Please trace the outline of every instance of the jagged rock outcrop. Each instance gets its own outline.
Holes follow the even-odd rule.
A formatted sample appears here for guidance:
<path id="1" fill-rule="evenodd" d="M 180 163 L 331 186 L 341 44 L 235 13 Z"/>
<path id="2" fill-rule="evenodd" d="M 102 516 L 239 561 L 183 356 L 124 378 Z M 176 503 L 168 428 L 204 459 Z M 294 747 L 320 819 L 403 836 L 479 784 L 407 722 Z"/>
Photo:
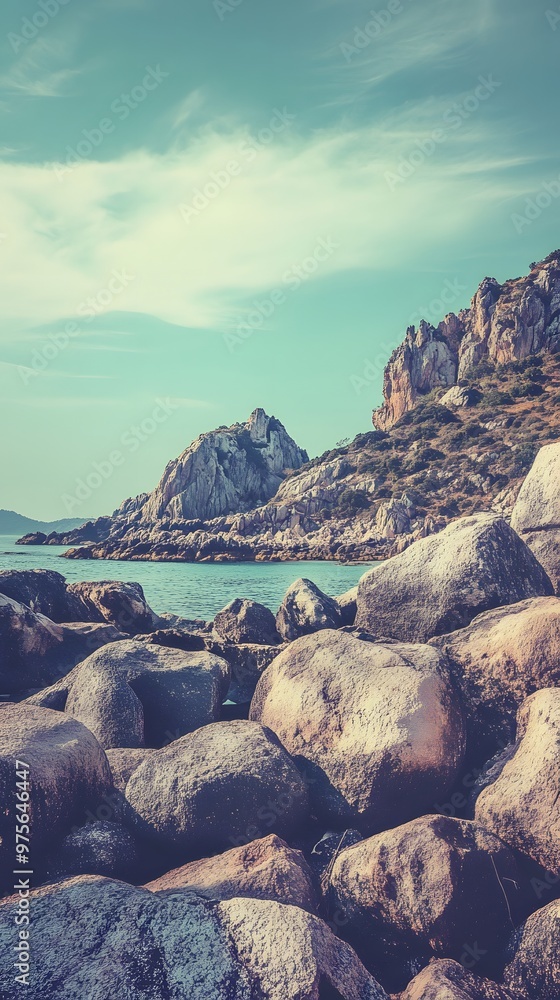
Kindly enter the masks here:
<path id="1" fill-rule="evenodd" d="M 454 386 L 473 366 L 485 360 L 502 363 L 523 359 L 546 348 L 557 351 L 560 344 L 560 251 L 556 251 L 539 263 L 533 264 L 528 276 L 507 281 L 502 285 L 492 278 L 485 278 L 474 297 L 470 308 L 447 316 L 436 328 L 423 320 L 418 328 L 409 328 L 405 340 L 393 353 L 385 371 L 383 391 L 384 403 L 373 415 L 373 423 L 379 429 L 387 431 L 424 396 L 437 388 Z M 453 398 L 452 405 L 459 405 Z"/>

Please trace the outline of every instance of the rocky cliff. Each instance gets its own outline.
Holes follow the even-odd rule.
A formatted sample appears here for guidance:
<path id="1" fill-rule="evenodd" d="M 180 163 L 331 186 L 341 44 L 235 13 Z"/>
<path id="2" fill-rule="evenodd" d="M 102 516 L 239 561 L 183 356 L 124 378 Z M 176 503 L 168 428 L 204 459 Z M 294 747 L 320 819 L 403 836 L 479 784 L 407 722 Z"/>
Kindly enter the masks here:
<path id="1" fill-rule="evenodd" d="M 436 328 L 423 321 L 418 328 L 409 327 L 404 341 L 392 355 L 384 375 L 384 403 L 373 415 L 374 427 L 387 431 L 423 397 L 435 389 L 451 387 L 462 381 L 473 367 L 486 360 L 494 363 L 503 364 L 524 359 L 545 349 L 558 350 L 560 343 L 560 251 L 556 251 L 540 263 L 533 264 L 528 276 L 507 281 L 502 286 L 494 278 L 485 278 L 472 301 L 470 309 L 447 315 Z"/>

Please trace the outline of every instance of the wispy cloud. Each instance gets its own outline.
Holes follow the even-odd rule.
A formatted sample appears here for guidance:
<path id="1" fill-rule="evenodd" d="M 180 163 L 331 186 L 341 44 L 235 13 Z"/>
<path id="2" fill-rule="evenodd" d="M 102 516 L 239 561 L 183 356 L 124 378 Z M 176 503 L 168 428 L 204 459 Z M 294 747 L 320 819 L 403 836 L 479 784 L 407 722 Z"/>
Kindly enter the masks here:
<path id="1" fill-rule="evenodd" d="M 8 70 L 0 76 L 0 90 L 9 95 L 48 98 L 63 96 L 68 90 L 68 84 L 83 72 L 83 67 L 70 68 L 69 63 L 77 37 L 74 31 L 66 31 L 40 38 L 29 44 Z"/>

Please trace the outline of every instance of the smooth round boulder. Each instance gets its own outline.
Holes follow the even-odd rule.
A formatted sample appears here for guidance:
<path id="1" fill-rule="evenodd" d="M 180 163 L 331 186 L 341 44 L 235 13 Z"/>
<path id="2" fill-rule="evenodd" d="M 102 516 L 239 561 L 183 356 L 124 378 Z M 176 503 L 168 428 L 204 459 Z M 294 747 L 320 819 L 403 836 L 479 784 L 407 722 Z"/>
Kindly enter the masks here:
<path id="1" fill-rule="evenodd" d="M 511 522 L 512 526 L 531 549 L 552 580 L 556 592 L 560 597 L 560 443 L 554 443 L 541 448 L 522 486 L 513 510 Z"/>
<path id="2" fill-rule="evenodd" d="M 55 571 L 42 569 L 32 570 L 0 570 L 0 593 L 28 607 L 36 614 L 44 615 L 56 623 L 79 620 L 79 602 L 76 597 L 68 593 L 65 577 Z"/>
<path id="3" fill-rule="evenodd" d="M 0 705 L 0 852 L 8 865 L 8 850 L 11 860 L 9 871 L 17 866 L 16 823 L 29 827 L 29 832 L 22 828 L 22 834 L 30 837 L 29 857 L 38 861 L 56 840 L 75 822 L 85 822 L 87 809 L 95 809 L 102 798 L 112 787 L 111 773 L 104 753 L 93 734 L 79 722 L 61 713 L 22 704 Z M 2 865 L 5 874 L 8 869 Z"/>
<path id="4" fill-rule="evenodd" d="M 447 959 L 439 959 L 431 962 L 410 984 L 401 996 L 399 1000 L 517 1000 L 510 991 L 486 978 L 482 978 L 455 961 Z M 476 957 L 471 959 L 472 965 L 476 967 Z"/>
<path id="5" fill-rule="evenodd" d="M 306 783 L 288 754 L 274 734 L 256 723 L 239 720 L 208 725 L 151 754 L 133 773 L 126 788 L 126 797 L 134 813 L 134 827 L 141 836 L 184 855 L 194 857 L 244 844 L 273 832 L 284 838 L 294 832 L 308 816 L 308 793 Z"/>
<path id="6" fill-rule="evenodd" d="M 535 597 L 554 595 L 552 583 L 532 552 L 504 520 L 490 513 L 458 519 L 437 534 L 418 540 L 402 553 L 376 567 L 364 576 L 359 585 L 356 625 L 379 637 L 388 637 L 407 642 L 422 642 L 467 626 L 478 615 L 485 611 Z"/>
<path id="7" fill-rule="evenodd" d="M 428 645 L 382 644 L 363 641 L 351 634 L 328 630 L 295 641 L 274 660 L 258 683 L 249 717 L 274 731 L 307 778 L 314 812 L 324 821 L 340 826 L 355 826 L 362 832 L 370 833 L 398 824 L 429 809 L 450 788 L 464 756 L 464 726 L 461 708 L 439 652 Z"/>
<path id="8" fill-rule="evenodd" d="M 236 899 L 215 903 L 184 890 L 158 894 L 111 879 L 83 876 L 33 891 L 28 901 L 33 915 L 32 949 L 20 951 L 19 964 L 28 966 L 27 982 L 18 983 L 12 961 L 0 963 L 0 994 L 4 1000 L 19 1000 L 23 994 L 30 1000 L 103 1000 L 118 997 L 134 1000 L 326 1000 L 388 1000 L 387 995 L 366 970 L 348 944 L 337 938 L 323 921 L 301 909 L 267 900 Z M 0 902 L 0 952 L 11 955 L 17 936 L 18 896 Z"/>
<path id="9" fill-rule="evenodd" d="M 454 958 L 464 965 L 477 956 L 477 971 L 482 975 L 492 970 L 516 923 L 526 915 L 528 885 L 520 870 L 515 853 L 478 823 L 439 816 L 425 816 L 361 842 L 341 852 L 333 864 L 331 878 L 333 904 L 347 917 L 344 934 L 387 989 L 402 989 L 413 971 L 434 957 Z"/>
<path id="10" fill-rule="evenodd" d="M 530 1000 L 560 1000 L 560 900 L 555 900 L 531 915 L 523 925 L 513 935 L 510 945 L 511 957 L 504 974 L 505 984 L 515 992 L 515 997 L 530 998 Z"/>
<path id="11" fill-rule="evenodd" d="M 230 669 L 226 661 L 205 651 L 190 652 L 129 639 L 104 646 L 81 663 L 57 684 L 30 698 L 29 702 L 62 710 L 83 722 L 96 736 L 104 748 L 143 747 L 160 747 L 201 726 L 217 720 L 229 685 Z"/>
<path id="12" fill-rule="evenodd" d="M 150 754 L 154 752 L 154 748 L 114 748 L 106 750 L 106 754 L 111 770 L 114 786 L 119 791 L 124 792 L 127 784 L 131 776 L 136 769 Z"/>
<path id="13" fill-rule="evenodd" d="M 133 882 L 141 874 L 142 862 L 142 853 L 137 842 L 128 829 L 118 823 L 107 821 L 96 821 L 70 833 L 65 837 L 46 863 L 48 881 L 53 882 L 83 874 L 98 875 Z"/>
<path id="14" fill-rule="evenodd" d="M 237 598 L 218 613 L 214 620 L 214 628 L 220 638 L 229 642 L 239 644 L 251 644 L 274 645 L 280 642 L 280 637 L 277 631 L 274 615 L 268 608 L 258 602 Z"/>
<path id="15" fill-rule="evenodd" d="M 311 634 L 324 629 L 337 629 L 343 625 L 342 611 L 336 601 L 323 593 L 312 581 L 303 578 L 294 582 L 288 590 L 276 615 L 276 627 L 281 637 L 286 641 L 290 642 L 304 635 Z"/>
<path id="16" fill-rule="evenodd" d="M 159 618 L 148 605 L 141 585 L 133 582 L 115 581 L 79 581 L 68 586 L 68 594 L 80 605 L 77 620 L 104 621 L 116 627 L 119 631 L 133 635 L 147 632 L 158 626 Z"/>
<path id="17" fill-rule="evenodd" d="M 51 683 L 63 672 L 60 665 L 65 660 L 64 635 L 63 628 L 43 616 L 35 614 L 26 606 L 0 593 L 0 684 L 3 693 L 10 694 Z"/>
<path id="18" fill-rule="evenodd" d="M 146 888 L 154 892 L 185 889 L 214 900 L 221 900 L 244 897 L 274 900 L 278 902 L 298 906 L 310 912 L 317 912 L 317 901 L 311 871 L 302 853 L 292 849 L 280 838 L 274 834 L 265 838 L 237 847 L 217 856 L 192 862 L 169 872 L 147 884 Z"/>
<path id="19" fill-rule="evenodd" d="M 461 691 L 466 712 L 468 755 L 482 763 L 515 738 L 517 712 L 524 700 L 536 690 L 560 685 L 560 600 L 554 596 L 533 599 L 490 611 L 479 616 L 466 628 L 433 640 L 433 644 L 447 655 L 454 678 Z"/>
<path id="20" fill-rule="evenodd" d="M 518 713 L 518 740 L 515 753 L 506 757 L 493 782 L 485 787 L 476 801 L 475 817 L 505 842 L 541 865 L 548 871 L 560 876 L 560 688 L 539 690 L 524 702 Z"/>

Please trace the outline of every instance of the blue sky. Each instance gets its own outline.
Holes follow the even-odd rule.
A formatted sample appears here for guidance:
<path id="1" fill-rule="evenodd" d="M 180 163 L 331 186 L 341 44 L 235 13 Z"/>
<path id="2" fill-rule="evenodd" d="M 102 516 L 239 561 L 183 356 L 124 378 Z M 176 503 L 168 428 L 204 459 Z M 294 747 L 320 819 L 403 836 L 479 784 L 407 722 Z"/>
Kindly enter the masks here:
<path id="1" fill-rule="evenodd" d="M 385 0 L 375 5 L 356 0 L 104 0 L 26 0 L 4 5 L 0 14 L 0 310 L 1 506 L 40 518 L 107 513 L 126 497 L 154 487 L 166 463 L 202 431 L 244 419 L 258 405 L 279 417 L 312 455 L 369 428 L 371 410 L 380 400 L 383 364 L 411 321 L 464 307 L 483 276 L 515 277 L 559 245 L 560 173 L 557 98 L 560 51 L 560 3 L 520 0 Z M 79 483 L 101 468 L 100 482 L 78 502 Z"/>

